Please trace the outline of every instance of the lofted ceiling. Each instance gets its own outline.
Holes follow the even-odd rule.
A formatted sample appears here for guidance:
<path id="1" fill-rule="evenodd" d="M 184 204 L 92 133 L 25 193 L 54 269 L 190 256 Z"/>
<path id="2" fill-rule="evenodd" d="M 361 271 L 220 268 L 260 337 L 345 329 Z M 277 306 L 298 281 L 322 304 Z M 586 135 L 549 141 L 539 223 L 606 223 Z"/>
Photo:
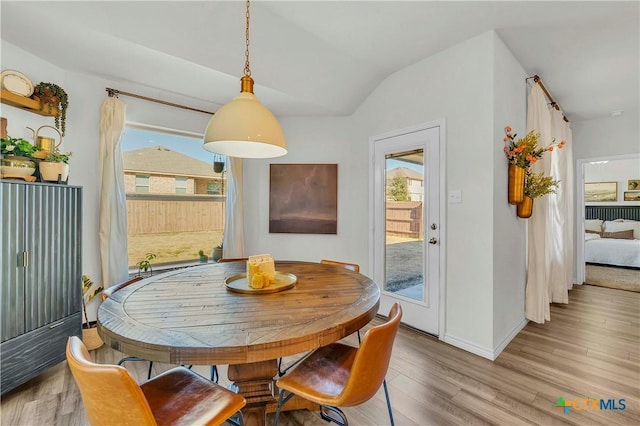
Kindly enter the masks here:
<path id="1" fill-rule="evenodd" d="M 389 74 L 494 28 L 529 75 L 538 74 L 571 121 L 609 116 L 614 111 L 622 110 L 637 114 L 640 94 L 640 10 L 638 1 L 461 2 L 410 1 L 253 1 L 251 5 L 251 71 L 256 83 L 255 93 L 276 115 L 350 115 Z M 3 0 L 0 4 L 2 39 L 66 70 L 94 75 L 127 86 L 142 86 L 140 94 L 215 109 L 237 95 L 244 64 L 245 34 L 245 1 L 121 1 L 23 2 Z"/>

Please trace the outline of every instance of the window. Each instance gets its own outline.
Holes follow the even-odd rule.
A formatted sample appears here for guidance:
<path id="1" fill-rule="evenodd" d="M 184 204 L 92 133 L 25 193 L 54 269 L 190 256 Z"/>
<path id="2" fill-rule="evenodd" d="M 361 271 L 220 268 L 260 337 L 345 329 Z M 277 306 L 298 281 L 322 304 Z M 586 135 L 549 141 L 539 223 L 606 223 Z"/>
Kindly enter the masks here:
<path id="1" fill-rule="evenodd" d="M 147 253 L 154 253 L 157 257 L 152 261 L 154 272 L 160 265 L 175 262 L 197 261 L 200 250 L 209 255 L 221 241 L 224 224 L 225 198 L 220 196 L 225 185 L 226 172 L 216 173 L 213 169 L 214 154 L 204 150 L 200 136 L 138 127 L 126 127 L 121 143 L 125 186 L 127 200 L 129 265 L 133 270 L 138 262 L 144 259 Z"/>
<path id="2" fill-rule="evenodd" d="M 147 175 L 136 175 L 135 178 L 135 192 L 140 193 L 148 193 L 149 191 L 149 176 Z"/>
<path id="3" fill-rule="evenodd" d="M 183 177 L 175 177 L 175 192 L 178 194 L 186 194 L 187 192 L 187 178 Z"/>
<path id="4" fill-rule="evenodd" d="M 222 195 L 222 190 L 221 185 L 219 181 L 214 181 L 216 182 L 209 182 L 207 185 L 207 193 L 211 195 Z"/>

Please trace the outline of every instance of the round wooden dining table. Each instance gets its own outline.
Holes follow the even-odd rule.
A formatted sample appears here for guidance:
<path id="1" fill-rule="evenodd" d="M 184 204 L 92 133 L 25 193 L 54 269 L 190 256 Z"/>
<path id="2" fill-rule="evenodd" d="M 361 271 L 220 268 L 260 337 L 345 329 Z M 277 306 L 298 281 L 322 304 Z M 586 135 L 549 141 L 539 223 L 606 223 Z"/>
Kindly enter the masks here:
<path id="1" fill-rule="evenodd" d="M 295 287 L 273 293 L 238 293 L 228 289 L 225 280 L 246 271 L 246 263 L 242 261 L 196 266 L 152 276 L 115 292 L 98 309 L 98 331 L 107 345 L 128 355 L 163 363 L 189 365 L 229 365 L 228 376 L 248 402 L 243 412 L 245 424 L 264 424 L 266 412 L 275 411 L 276 397 L 274 378 L 277 373 L 277 359 L 315 349 L 341 339 L 359 330 L 373 319 L 378 310 L 380 293 L 377 285 L 364 275 L 331 265 L 310 262 L 276 261 L 276 271 L 297 277 Z M 310 407 L 303 401 L 286 404 L 291 409 Z"/>

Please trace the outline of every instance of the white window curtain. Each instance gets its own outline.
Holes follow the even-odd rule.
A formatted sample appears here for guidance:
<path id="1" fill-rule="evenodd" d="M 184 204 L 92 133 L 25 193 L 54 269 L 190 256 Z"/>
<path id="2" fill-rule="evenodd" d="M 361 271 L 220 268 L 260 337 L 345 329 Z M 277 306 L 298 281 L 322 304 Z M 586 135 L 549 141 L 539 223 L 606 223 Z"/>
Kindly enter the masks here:
<path id="1" fill-rule="evenodd" d="M 573 172 L 571 156 L 571 132 L 568 123 L 564 122 L 562 113 L 556 110 L 550 111 L 543 90 L 536 83 L 531 89 L 528 100 L 527 115 L 527 131 L 533 130 L 540 133 L 539 146 L 545 146 L 552 143 L 555 137 L 555 142 L 566 141 L 565 148 L 546 153 L 531 169 L 535 172 L 543 172 L 560 181 L 560 189 L 554 194 L 535 198 L 532 217 L 528 221 L 528 262 L 525 304 L 525 315 L 528 319 L 538 323 L 543 323 L 550 320 L 550 303 L 568 303 L 568 289 L 572 287 L 573 275 L 573 241 L 572 237 L 573 225 Z"/>
<path id="2" fill-rule="evenodd" d="M 102 105 L 101 114 L 99 140 L 99 153 L 101 184 L 99 233 L 101 260 L 102 282 L 105 288 L 128 279 L 127 216 L 123 167 L 120 146 L 120 142 L 125 126 L 126 105 L 115 97 L 108 97 Z"/>
<path id="3" fill-rule="evenodd" d="M 243 191 L 243 161 L 239 158 L 227 157 L 226 163 L 227 173 L 227 189 L 225 209 L 225 217 L 223 247 L 223 257 L 228 258 L 238 258 L 245 257 L 244 224 Z"/>

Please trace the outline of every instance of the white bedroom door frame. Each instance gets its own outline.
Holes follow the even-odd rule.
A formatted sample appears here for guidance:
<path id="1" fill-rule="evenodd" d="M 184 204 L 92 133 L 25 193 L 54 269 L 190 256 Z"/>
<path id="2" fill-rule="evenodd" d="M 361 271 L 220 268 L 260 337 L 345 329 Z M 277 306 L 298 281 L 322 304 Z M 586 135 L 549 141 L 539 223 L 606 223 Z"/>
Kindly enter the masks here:
<path id="1" fill-rule="evenodd" d="M 399 300 L 404 308 L 403 323 L 437 336 L 442 340 L 445 328 L 445 274 L 446 256 L 445 195 L 445 120 L 439 120 L 401 129 L 370 137 L 370 219 L 370 272 L 381 290 L 380 314 L 387 315 L 390 304 Z M 424 152 L 424 168 L 425 172 L 424 205 L 425 212 L 431 212 L 424 215 L 424 260 L 423 267 L 424 293 L 421 293 L 425 299 L 421 300 L 385 290 L 386 240 L 385 199 L 386 177 L 385 162 L 386 155 L 413 149 Z"/>
<path id="2" fill-rule="evenodd" d="M 584 253 L 584 239 L 585 203 L 584 199 L 585 167 L 589 163 L 601 161 L 611 161 L 633 159 L 640 157 L 640 153 L 632 153 L 619 155 L 596 157 L 576 160 L 576 166 L 575 171 L 576 175 L 575 180 L 576 185 L 575 192 L 576 196 L 575 223 L 575 234 L 576 272 L 575 283 L 580 284 L 584 283 L 586 272 L 586 267 Z"/>

